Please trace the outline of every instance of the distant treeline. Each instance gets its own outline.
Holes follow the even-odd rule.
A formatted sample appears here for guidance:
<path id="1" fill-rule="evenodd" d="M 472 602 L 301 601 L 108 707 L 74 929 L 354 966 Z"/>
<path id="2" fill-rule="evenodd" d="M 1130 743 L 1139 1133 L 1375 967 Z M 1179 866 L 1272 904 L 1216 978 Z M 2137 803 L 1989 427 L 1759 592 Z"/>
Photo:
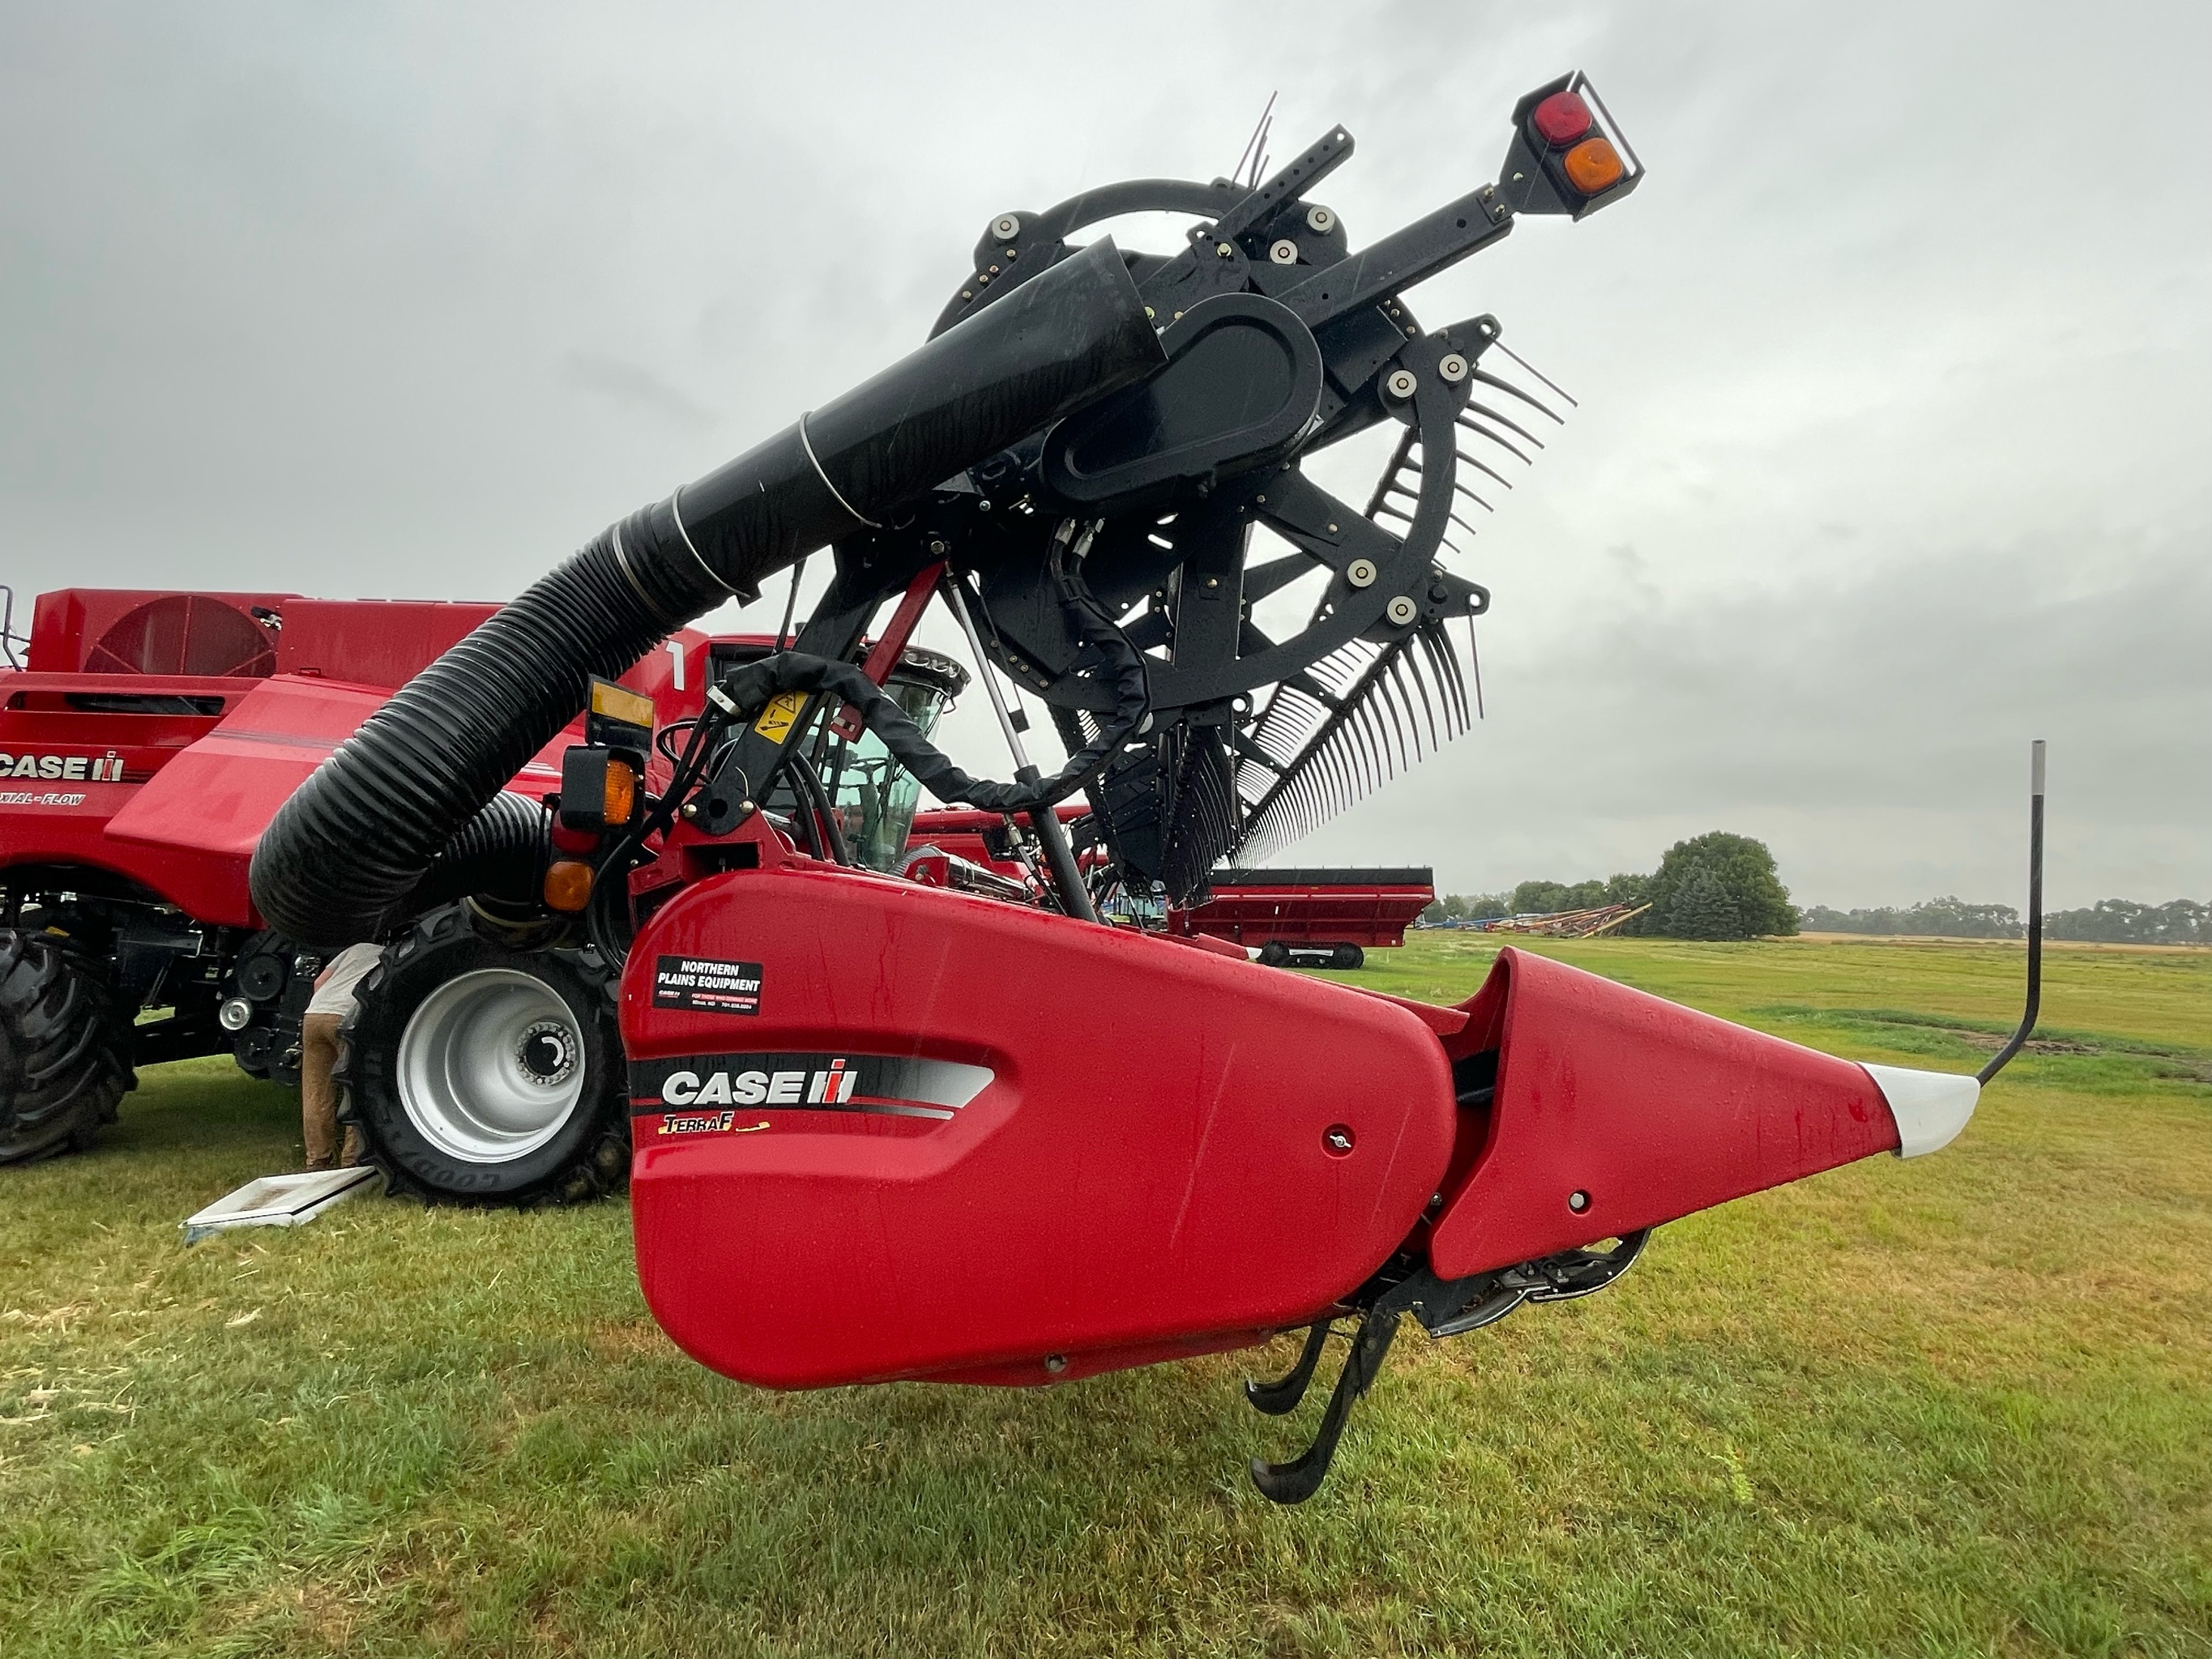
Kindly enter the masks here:
<path id="1" fill-rule="evenodd" d="M 1781 883 L 1770 849 L 1754 839 L 1719 831 L 1676 842 L 1650 875 L 1626 873 L 1571 884 L 1544 880 L 1524 881 L 1510 892 L 1446 896 L 1429 907 L 1422 919 L 1431 923 L 1583 909 L 1618 902 L 1650 907 L 1620 929 L 1621 933 L 1705 939 L 1738 939 L 1797 932 L 1797 914 Z"/>
<path id="2" fill-rule="evenodd" d="M 2009 939 L 2025 937 L 2021 915 L 2010 906 L 1972 904 L 1946 896 L 1910 907 L 1838 910 L 1817 904 L 1801 912 L 1801 926 L 1807 930 L 1862 934 Z M 2181 899 L 2157 906 L 2124 899 L 2108 899 L 2087 908 L 2045 914 L 2045 937 L 2055 939 L 2126 944 L 2212 945 L 2212 904 Z"/>
<path id="3" fill-rule="evenodd" d="M 1741 939 L 1815 932 L 1981 939 L 2024 938 L 2022 916 L 2010 905 L 1974 904 L 1948 895 L 1908 907 L 1838 910 L 1818 904 L 1801 910 L 1791 903 L 1768 848 L 1752 838 L 1715 832 L 1676 843 L 1651 875 L 1628 873 L 1570 884 L 1547 880 L 1525 880 L 1510 891 L 1443 896 L 1423 913 L 1428 923 L 1555 913 L 1622 903 L 1650 907 L 1618 931 L 1628 934 L 1707 939 Z M 2057 940 L 2132 944 L 2212 945 L 2212 904 L 2182 899 L 2159 905 L 2110 898 L 2091 907 L 2046 914 L 2044 936 Z"/>

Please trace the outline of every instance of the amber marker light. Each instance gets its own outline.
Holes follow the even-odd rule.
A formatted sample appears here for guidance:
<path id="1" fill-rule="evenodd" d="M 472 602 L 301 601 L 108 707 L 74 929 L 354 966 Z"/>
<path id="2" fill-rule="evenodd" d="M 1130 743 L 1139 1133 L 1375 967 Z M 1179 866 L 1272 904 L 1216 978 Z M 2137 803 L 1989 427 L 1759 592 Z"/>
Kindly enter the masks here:
<path id="1" fill-rule="evenodd" d="M 1595 195 L 1619 183 L 1625 174 L 1626 167 L 1612 143 L 1602 137 L 1592 137 L 1576 145 L 1564 157 L 1563 168 L 1570 183 L 1584 195 Z"/>
<path id="2" fill-rule="evenodd" d="M 635 809 L 637 792 L 637 776 L 631 768 L 618 761 L 611 760 L 605 769 L 604 803 L 604 821 L 611 826 L 628 824 Z"/>
<path id="3" fill-rule="evenodd" d="M 582 911 L 590 898 L 593 876 L 590 865 L 574 860 L 557 860 L 548 867 L 543 884 L 543 897 L 548 907 L 556 911 L 572 914 Z"/>

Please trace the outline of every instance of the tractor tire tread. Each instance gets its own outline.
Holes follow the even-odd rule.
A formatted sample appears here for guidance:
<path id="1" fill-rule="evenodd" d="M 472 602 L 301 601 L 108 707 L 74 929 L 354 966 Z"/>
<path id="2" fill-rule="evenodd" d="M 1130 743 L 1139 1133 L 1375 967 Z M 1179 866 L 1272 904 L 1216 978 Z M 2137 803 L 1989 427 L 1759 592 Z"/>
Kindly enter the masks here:
<path id="1" fill-rule="evenodd" d="M 40 936 L 0 929 L 0 1164 L 27 1162 L 89 1146 L 101 1126 L 115 1122 L 121 1097 L 137 1085 L 129 1058 L 130 1031 L 114 1014 L 106 989 L 75 953 Z"/>

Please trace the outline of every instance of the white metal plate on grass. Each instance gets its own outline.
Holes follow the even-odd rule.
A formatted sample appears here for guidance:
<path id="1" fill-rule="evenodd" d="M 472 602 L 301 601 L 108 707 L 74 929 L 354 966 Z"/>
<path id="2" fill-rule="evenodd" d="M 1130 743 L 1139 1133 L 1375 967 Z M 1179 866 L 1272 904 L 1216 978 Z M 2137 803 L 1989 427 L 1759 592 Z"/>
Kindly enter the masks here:
<path id="1" fill-rule="evenodd" d="M 359 1166 L 260 1177 L 250 1182 L 189 1217 L 181 1224 L 188 1243 L 226 1230 L 252 1226 L 301 1224 L 363 1189 L 378 1174 L 373 1167 Z"/>

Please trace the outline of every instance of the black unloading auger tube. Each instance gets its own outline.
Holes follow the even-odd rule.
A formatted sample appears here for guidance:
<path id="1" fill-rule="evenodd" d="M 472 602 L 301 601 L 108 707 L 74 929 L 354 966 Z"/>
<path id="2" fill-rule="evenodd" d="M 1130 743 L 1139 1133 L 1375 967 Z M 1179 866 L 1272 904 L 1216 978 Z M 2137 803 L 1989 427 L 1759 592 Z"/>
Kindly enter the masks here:
<path id="1" fill-rule="evenodd" d="M 374 937 L 455 834 L 585 705 L 590 676 L 618 676 L 672 629 L 731 597 L 756 599 L 763 579 L 836 538 L 878 525 L 891 509 L 1096 398 L 1142 379 L 1166 361 L 1137 291 L 1113 243 L 1103 239 L 1021 286 L 860 386 L 704 478 L 609 528 L 425 669 L 331 756 L 275 816 L 252 858 L 250 888 L 264 921 L 302 943 L 327 947 Z"/>

